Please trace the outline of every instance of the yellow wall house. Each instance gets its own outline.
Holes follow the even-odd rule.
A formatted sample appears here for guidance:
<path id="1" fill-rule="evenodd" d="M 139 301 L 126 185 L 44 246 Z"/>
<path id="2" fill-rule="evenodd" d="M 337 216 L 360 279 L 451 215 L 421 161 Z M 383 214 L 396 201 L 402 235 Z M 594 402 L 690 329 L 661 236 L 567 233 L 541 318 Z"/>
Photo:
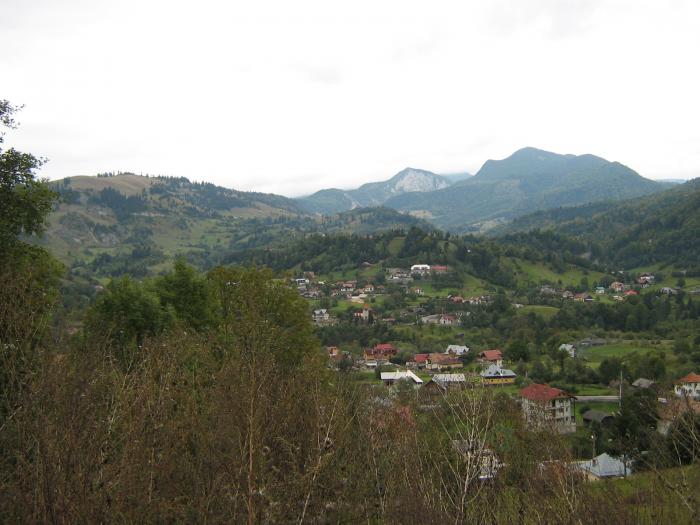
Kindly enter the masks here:
<path id="1" fill-rule="evenodd" d="M 515 382 L 516 374 L 511 370 L 502 368 L 497 365 L 493 364 L 481 373 L 482 380 L 485 385 L 501 385 L 512 384 Z"/>

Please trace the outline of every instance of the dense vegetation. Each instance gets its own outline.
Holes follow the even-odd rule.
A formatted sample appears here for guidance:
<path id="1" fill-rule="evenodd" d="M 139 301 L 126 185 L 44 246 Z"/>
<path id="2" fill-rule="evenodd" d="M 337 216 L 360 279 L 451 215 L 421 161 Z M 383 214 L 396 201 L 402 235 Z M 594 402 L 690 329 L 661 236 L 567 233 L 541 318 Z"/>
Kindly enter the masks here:
<path id="1" fill-rule="evenodd" d="M 520 218 L 501 232 L 552 230 L 558 234 L 574 238 L 588 245 L 595 259 L 604 264 L 625 268 L 631 268 L 658 263 L 662 263 L 686 270 L 688 274 L 700 274 L 700 180 L 697 179 L 661 193 L 618 203 L 593 204 L 588 206 L 552 209 Z"/>

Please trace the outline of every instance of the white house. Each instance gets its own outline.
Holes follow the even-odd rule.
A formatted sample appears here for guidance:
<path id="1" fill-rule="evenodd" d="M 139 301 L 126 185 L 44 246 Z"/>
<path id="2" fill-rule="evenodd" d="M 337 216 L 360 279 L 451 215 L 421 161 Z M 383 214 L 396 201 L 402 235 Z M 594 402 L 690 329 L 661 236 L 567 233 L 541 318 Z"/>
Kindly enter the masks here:
<path id="1" fill-rule="evenodd" d="M 573 358 L 576 356 L 576 349 L 574 345 L 572 344 L 562 344 L 559 346 L 559 350 L 567 352 L 570 357 Z"/>
<path id="2" fill-rule="evenodd" d="M 449 345 L 444 353 L 453 355 L 458 356 L 466 355 L 470 351 L 469 347 L 462 345 L 453 345 Z"/>
<path id="3" fill-rule="evenodd" d="M 410 269 L 411 274 L 426 274 L 430 272 L 430 265 L 424 264 L 415 264 L 417 265 L 412 265 Z"/>
<path id="4" fill-rule="evenodd" d="M 411 371 L 407 370 L 408 371 L 384 372 L 381 373 L 381 379 L 385 385 L 390 386 L 398 381 L 405 380 L 411 382 L 415 386 L 423 384 L 423 380 Z"/>
<path id="5" fill-rule="evenodd" d="M 700 374 L 690 373 L 676 382 L 674 388 L 675 394 L 680 397 L 689 397 L 695 399 L 700 399 Z"/>

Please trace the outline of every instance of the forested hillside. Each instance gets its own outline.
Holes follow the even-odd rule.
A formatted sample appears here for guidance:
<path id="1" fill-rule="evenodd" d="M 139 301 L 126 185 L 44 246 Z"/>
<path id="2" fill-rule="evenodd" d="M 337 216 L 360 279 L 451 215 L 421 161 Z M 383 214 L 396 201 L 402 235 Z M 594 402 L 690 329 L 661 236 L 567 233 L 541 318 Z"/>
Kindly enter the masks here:
<path id="1" fill-rule="evenodd" d="M 129 174 L 108 174 L 95 177 L 72 177 L 50 184 L 61 198 L 50 215 L 47 235 L 38 241 L 58 255 L 61 260 L 82 275 L 95 277 L 128 274 L 142 276 L 159 272 L 169 266 L 175 257 L 182 256 L 200 268 L 210 268 L 219 262 L 223 254 L 232 250 L 277 246 L 315 232 L 347 232 L 368 233 L 420 224 L 429 229 L 429 225 L 415 218 L 384 208 L 359 209 L 341 214 L 313 217 L 303 212 L 295 201 L 275 195 L 234 191 L 207 183 L 193 183 L 184 178 L 150 177 Z"/>
<path id="2" fill-rule="evenodd" d="M 700 272 L 700 178 L 660 193 L 616 203 L 607 202 L 577 207 L 551 209 L 523 217 L 494 232 L 501 234 L 539 230 L 550 230 L 576 239 L 589 245 L 594 256 L 602 263 L 615 265 L 625 269 L 661 263 L 683 269 L 694 274 Z"/>

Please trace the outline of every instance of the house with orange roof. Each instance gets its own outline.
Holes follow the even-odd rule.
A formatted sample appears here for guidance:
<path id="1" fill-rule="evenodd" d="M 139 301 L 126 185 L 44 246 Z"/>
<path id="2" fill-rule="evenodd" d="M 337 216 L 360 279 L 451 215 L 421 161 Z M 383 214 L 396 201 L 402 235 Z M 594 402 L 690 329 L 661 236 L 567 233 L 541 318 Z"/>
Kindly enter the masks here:
<path id="1" fill-rule="evenodd" d="M 479 353 L 478 356 L 481 361 L 488 364 L 494 364 L 500 367 L 503 365 L 503 358 L 501 350 L 497 349 L 493 349 L 489 350 L 486 350 Z"/>
<path id="2" fill-rule="evenodd" d="M 694 373 L 690 373 L 675 382 L 674 389 L 675 394 L 680 397 L 688 397 L 694 399 L 700 399 L 700 374 Z"/>
<path id="3" fill-rule="evenodd" d="M 538 430 L 551 428 L 560 433 L 570 433 L 576 431 L 576 426 L 573 408 L 573 402 L 576 398 L 571 393 L 543 384 L 534 383 L 520 390 L 521 405 L 526 422 L 530 428 Z"/>

